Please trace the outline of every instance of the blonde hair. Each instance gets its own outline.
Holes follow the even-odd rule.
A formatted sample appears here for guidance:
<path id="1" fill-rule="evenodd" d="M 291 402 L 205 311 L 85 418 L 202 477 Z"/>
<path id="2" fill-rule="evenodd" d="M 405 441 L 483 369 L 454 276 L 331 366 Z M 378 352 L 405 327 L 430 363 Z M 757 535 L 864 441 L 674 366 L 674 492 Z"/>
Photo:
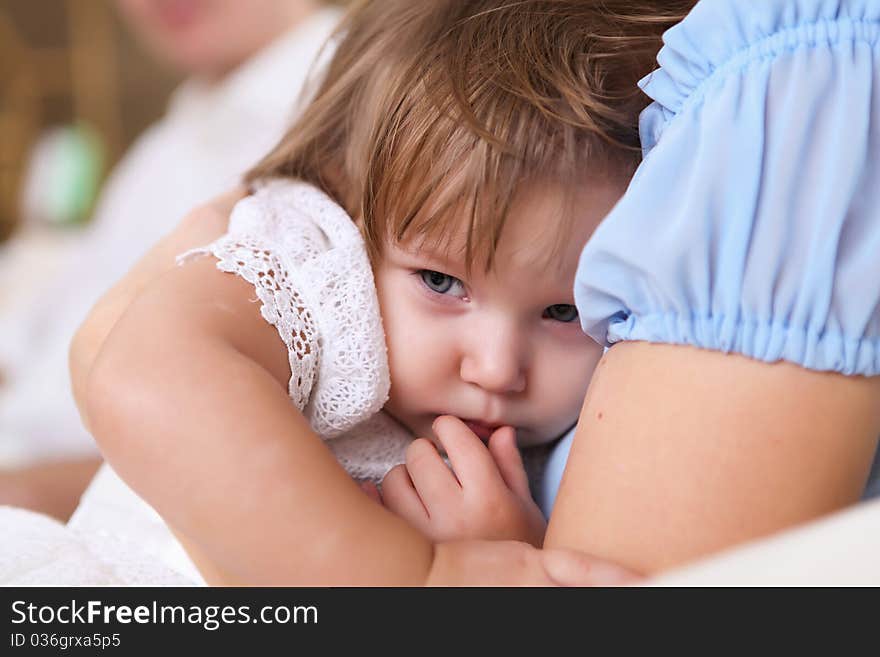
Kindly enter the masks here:
<path id="1" fill-rule="evenodd" d="M 697 0 L 367 0 L 354 4 L 337 31 L 335 53 L 311 102 L 275 149 L 245 176 L 248 183 L 271 177 L 293 177 L 317 185 L 361 221 L 371 258 L 380 255 L 385 240 L 402 241 L 412 236 L 444 242 L 455 228 L 464 225 L 467 234 L 465 259 L 469 267 L 479 252 L 489 269 L 516 191 L 531 180 L 555 180 L 569 188 L 583 182 L 586 174 L 609 178 L 630 176 L 639 162 L 638 114 L 648 102 L 635 83 L 652 69 L 663 31 L 681 19 Z"/>

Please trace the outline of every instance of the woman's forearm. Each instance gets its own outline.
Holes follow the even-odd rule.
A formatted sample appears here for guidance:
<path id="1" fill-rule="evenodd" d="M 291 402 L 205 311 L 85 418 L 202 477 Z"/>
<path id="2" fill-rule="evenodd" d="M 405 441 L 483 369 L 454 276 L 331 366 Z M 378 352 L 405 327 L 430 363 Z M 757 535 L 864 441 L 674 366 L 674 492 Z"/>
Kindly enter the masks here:
<path id="1" fill-rule="evenodd" d="M 580 549 L 647 574 L 813 519 L 858 500 L 864 485 L 880 431 L 880 380 L 812 372 L 787 363 L 767 364 L 742 357 L 686 347 L 631 342 L 618 344 L 605 355 L 591 384 L 544 544 Z"/>

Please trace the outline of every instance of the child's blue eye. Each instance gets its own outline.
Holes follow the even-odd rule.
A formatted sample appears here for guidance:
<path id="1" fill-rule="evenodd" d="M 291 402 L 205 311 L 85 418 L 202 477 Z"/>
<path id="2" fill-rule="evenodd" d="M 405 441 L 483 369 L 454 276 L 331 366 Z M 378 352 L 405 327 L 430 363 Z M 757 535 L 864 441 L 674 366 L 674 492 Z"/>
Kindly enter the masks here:
<path id="1" fill-rule="evenodd" d="M 556 304 L 546 308 L 544 312 L 544 316 L 553 320 L 566 323 L 575 321 L 578 317 L 578 312 L 575 306 L 571 304 Z"/>
<path id="2" fill-rule="evenodd" d="M 451 293 L 455 296 L 461 296 L 464 292 L 464 288 L 462 282 L 456 278 L 438 271 L 422 269 L 417 272 L 423 282 L 428 288 L 437 293 L 446 295 Z"/>

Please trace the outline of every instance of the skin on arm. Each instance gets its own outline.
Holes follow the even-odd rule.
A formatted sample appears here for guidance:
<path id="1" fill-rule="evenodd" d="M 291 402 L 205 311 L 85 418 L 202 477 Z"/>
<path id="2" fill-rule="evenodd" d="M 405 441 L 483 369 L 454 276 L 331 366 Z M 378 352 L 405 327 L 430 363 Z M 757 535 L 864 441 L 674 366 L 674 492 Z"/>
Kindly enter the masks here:
<path id="1" fill-rule="evenodd" d="M 880 379 L 815 372 L 787 363 L 768 364 L 739 356 L 679 346 L 624 341 L 608 351 L 597 368 L 587 395 L 544 545 L 579 549 L 649 575 L 719 550 L 826 514 L 858 501 L 867 478 L 880 431 Z"/>
<path id="2" fill-rule="evenodd" d="M 162 273 L 175 266 L 175 256 L 189 248 L 209 242 L 224 232 L 232 205 L 244 194 L 243 190 L 237 189 L 218 198 L 195 211 L 181 222 L 177 229 L 159 243 L 116 285 L 98 302 L 73 339 L 70 352 L 71 383 L 84 424 L 88 428 L 89 422 L 82 403 L 84 382 L 102 343 L 120 315 L 137 294 Z M 88 457 L 37 464 L 0 471 L 0 504 L 12 505 L 47 514 L 60 520 L 67 521 L 75 509 L 82 495 L 102 461 L 100 457 Z"/>
<path id="3" fill-rule="evenodd" d="M 175 255 L 190 248 L 211 241 L 225 230 L 231 205 L 243 195 L 243 190 L 236 189 L 199 209 L 183 220 L 178 228 L 154 247 L 127 275 L 124 279 L 104 295 L 78 330 L 72 341 L 70 352 L 71 385 L 85 426 L 91 428 L 83 402 L 84 386 L 93 362 L 104 340 L 118 318 L 134 297 L 161 274 L 175 266 Z M 98 456 L 29 465 L 21 468 L 0 471 L 0 504 L 17 506 L 47 514 L 66 522 L 75 509 L 82 495 L 102 461 Z"/>

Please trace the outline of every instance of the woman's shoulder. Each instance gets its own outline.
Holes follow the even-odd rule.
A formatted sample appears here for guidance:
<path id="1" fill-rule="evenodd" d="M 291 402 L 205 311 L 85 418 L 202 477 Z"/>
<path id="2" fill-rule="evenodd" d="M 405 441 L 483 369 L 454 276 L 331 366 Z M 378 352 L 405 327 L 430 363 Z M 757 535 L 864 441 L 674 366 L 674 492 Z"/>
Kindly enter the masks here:
<path id="1" fill-rule="evenodd" d="M 582 253 L 575 294 L 584 330 L 605 345 L 625 339 L 672 343 L 742 354 L 769 362 L 786 360 L 811 369 L 872 376 L 880 373 L 880 279 L 875 275 L 880 201 L 880 132 L 875 89 L 880 88 L 880 2 L 851 0 L 702 0 L 682 23 L 668 31 L 658 60 L 662 66 L 643 85 L 655 101 L 642 116 L 641 134 L 646 155 L 623 197 L 594 233 Z"/>
<path id="2" fill-rule="evenodd" d="M 639 86 L 655 102 L 642 117 L 642 140 L 645 151 L 650 150 L 658 139 L 666 123 L 692 105 L 699 104 L 705 95 L 727 76 L 746 72 L 750 66 L 802 48 L 824 48 L 830 58 L 834 46 L 860 40 L 876 45 L 880 40 L 880 3 L 870 0 L 700 0 L 685 19 L 664 34 L 664 44 L 656 59 L 661 67 L 642 79 Z"/>

